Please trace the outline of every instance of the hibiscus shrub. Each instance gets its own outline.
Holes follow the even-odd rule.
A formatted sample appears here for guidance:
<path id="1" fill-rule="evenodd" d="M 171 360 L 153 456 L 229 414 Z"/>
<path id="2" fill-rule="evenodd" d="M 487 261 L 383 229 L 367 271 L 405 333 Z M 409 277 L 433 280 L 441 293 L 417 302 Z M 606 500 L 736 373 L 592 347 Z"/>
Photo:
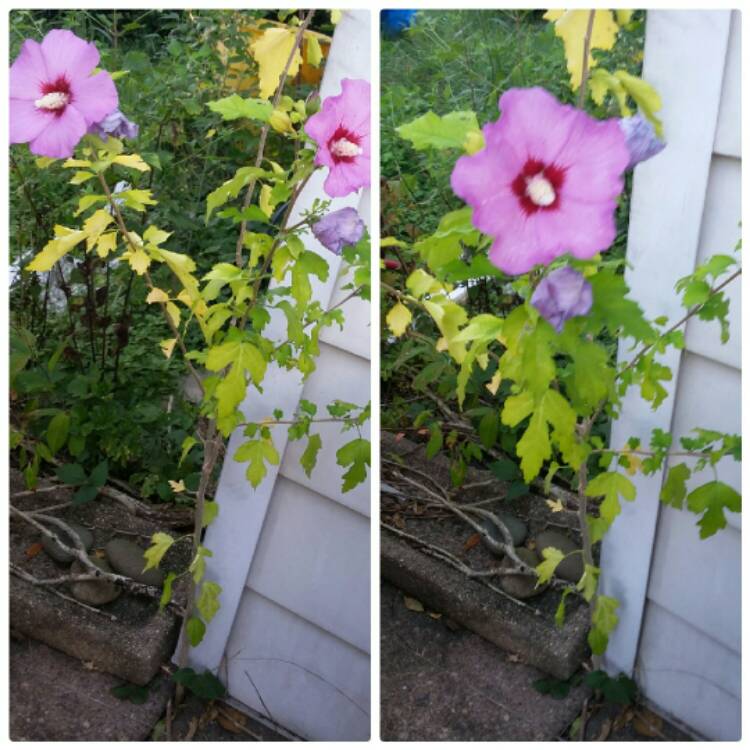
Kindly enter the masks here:
<path id="1" fill-rule="evenodd" d="M 336 23 L 341 12 L 308 11 L 270 13 L 207 12 L 166 15 L 174 30 L 185 17 L 196 24 L 185 40 L 168 33 L 166 51 L 176 64 L 193 41 L 196 59 L 219 59 L 221 74 L 205 83 L 194 72 L 187 100 L 169 101 L 168 89 L 156 92 L 167 109 L 152 138 L 145 137 L 138 110 L 118 94 L 118 82 L 133 73 L 102 71 L 99 47 L 68 29 L 55 28 L 23 42 L 10 70 L 10 140 L 24 165 L 17 169 L 18 188 L 33 212 L 40 210 L 24 181 L 28 171 L 60 186 L 75 185 L 75 195 L 49 219 L 40 215 L 30 254 L 21 253 L 20 284 L 34 274 L 46 289 L 60 288 L 67 306 L 53 311 L 44 297 L 44 318 L 39 334 L 17 324 L 12 364 L 13 446 L 28 485 L 33 488 L 46 464 L 58 465 L 58 480 L 74 485 L 90 473 L 80 464 L 102 453 L 124 466 L 133 463 L 121 417 L 164 440 L 174 462 L 156 474 L 170 497 L 183 496 L 195 505 L 194 533 L 177 538 L 158 532 L 144 555 L 145 570 L 159 566 L 172 544 L 192 544 L 189 567 L 167 572 L 160 606 L 170 602 L 173 582 L 181 576 L 190 582 L 179 663 L 184 667 L 188 645 L 198 645 L 219 607 L 220 585 L 205 578 L 207 550 L 201 534 L 221 510 L 210 492 L 233 432 L 242 438 L 227 459 L 243 463 L 250 488 L 257 489 L 280 458 L 273 436 L 286 429 L 290 440 L 306 441 L 300 464 L 310 477 L 323 444 L 316 422 L 337 422 L 354 436 L 335 454 L 344 493 L 367 479 L 370 443 L 359 434 L 369 418 L 369 406 L 336 401 L 318 405 L 303 399 L 293 414 L 274 407 L 274 369 L 296 372 L 303 381 L 315 370 L 321 332 L 344 323 L 347 300 L 369 297 L 369 240 L 363 220 L 352 207 L 332 208 L 332 199 L 357 195 L 370 181 L 370 87 L 367 81 L 343 79 L 339 91 L 322 100 L 317 90 L 330 37 L 318 30 Z M 131 329 L 139 334 L 138 356 L 157 357 L 174 377 L 156 395 L 140 361 L 118 371 L 120 357 L 132 356 Z M 329 310 L 313 299 L 313 282 L 326 282 L 334 270 L 341 270 L 346 296 Z M 259 423 L 247 422 L 241 406 L 252 393 L 268 405 L 268 416 Z M 171 227 L 160 197 L 171 187 L 173 207 L 180 202 L 190 221 Z M 126 22 L 110 13 L 114 47 L 151 12 Z M 61 340 L 50 358 L 35 350 L 54 326 Z M 297 201 L 313 177 L 320 182 L 309 208 L 300 209 Z M 139 384 L 125 399 L 117 374 Z M 193 131 L 201 142 L 180 150 L 181 139 Z M 97 488 L 109 468 L 107 460 L 96 463 Z M 272 318 L 286 323 L 285 332 L 269 334 Z M 73 502 L 90 502 L 96 494 L 88 487 Z M 176 122 L 186 104 L 191 120 Z M 152 470 L 145 455 L 136 471 Z M 220 34 L 229 24 L 239 31 L 233 35 Z M 221 240 L 210 252 L 204 246 L 214 238 Z M 72 402 L 58 396 L 63 384 Z M 155 173 L 175 175 L 162 182 Z"/>
<path id="2" fill-rule="evenodd" d="M 434 231 L 411 242 L 395 235 L 382 238 L 384 337 L 408 343 L 384 358 L 386 378 L 407 372 L 434 407 L 415 415 L 413 428 L 429 433 L 428 456 L 448 444 L 453 454 L 452 481 L 460 486 L 468 463 L 505 450 L 519 462 L 514 471 L 501 461 L 492 466 L 507 479 L 515 479 L 508 496 L 525 491 L 532 482 L 564 475 L 574 490 L 583 547 L 568 554 L 582 555 L 584 573 L 576 585 L 564 587 L 555 621 L 564 622 L 566 596 L 581 595 L 591 607 L 589 644 L 597 662 L 617 622 L 618 601 L 598 593 L 599 570 L 593 551 L 621 511 L 621 500 L 635 501 L 636 488 L 629 476 L 661 472 L 669 455 L 680 459 L 669 469 L 660 500 L 695 513 L 701 539 L 726 526 L 725 512 L 740 512 L 740 495 L 717 478 L 688 492 L 686 483 L 694 473 L 727 457 L 740 460 L 740 437 L 698 428 L 672 449 L 673 436 L 655 428 L 648 446 L 633 437 L 624 445 L 609 445 L 606 426 L 619 414 L 627 390 L 634 387 L 654 410 L 666 399 L 671 372 L 658 358 L 669 347 L 684 348 L 683 325 L 690 316 L 717 321 L 722 342 L 728 340 L 728 305 L 723 289 L 741 274 L 737 254 L 717 254 L 676 285 L 686 313 L 682 320 L 647 319 L 626 285 L 623 254 L 611 252 L 618 236 L 618 211 L 628 171 L 665 148 L 658 92 L 627 70 L 606 68 L 615 58 L 600 57 L 599 50 L 610 51 L 621 29 L 633 22 L 631 11 L 548 11 L 543 17 L 560 43 L 568 104 L 542 86 L 502 86 L 498 109 L 480 131 L 475 111 L 425 113 L 398 126 L 397 133 L 417 150 L 438 150 L 453 161 L 450 188 L 466 205 L 443 214 Z M 547 547 L 536 570 L 515 569 L 546 584 L 567 554 Z M 465 286 L 490 278 L 506 301 L 497 306 L 482 296 L 469 308 Z M 476 434 L 466 429 L 468 416 L 478 422 Z M 442 418 L 451 424 L 451 433 L 443 436 Z M 409 394 L 400 394 L 406 414 Z"/>

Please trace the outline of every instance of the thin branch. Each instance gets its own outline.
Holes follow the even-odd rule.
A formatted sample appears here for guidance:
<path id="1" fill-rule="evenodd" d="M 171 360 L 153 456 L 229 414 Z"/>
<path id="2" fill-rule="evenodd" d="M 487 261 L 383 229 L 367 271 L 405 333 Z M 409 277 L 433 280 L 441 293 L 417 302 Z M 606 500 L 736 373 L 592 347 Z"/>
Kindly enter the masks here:
<path id="1" fill-rule="evenodd" d="M 692 308 L 679 320 L 668 329 L 660 334 L 657 341 L 678 329 L 702 309 L 708 300 L 727 286 L 732 281 L 741 275 L 742 269 L 740 268 L 732 274 L 720 284 L 709 291 L 706 302 L 696 305 Z M 625 367 L 617 373 L 617 379 L 637 364 L 640 360 L 657 342 L 653 342 L 645 345 Z"/>
<path id="2" fill-rule="evenodd" d="M 294 58 L 298 52 L 305 31 L 312 20 L 315 10 L 309 11 L 301 23 L 289 56 L 281 75 L 272 104 L 273 108 L 277 107 L 283 94 L 283 90 Z M 243 218 L 241 222 L 239 234 L 236 245 L 235 258 L 236 267 L 242 267 L 243 263 L 242 251 L 244 243 L 244 239 L 247 229 L 247 220 Z M 261 130 L 257 154 L 254 166 L 259 168 L 263 160 L 266 140 L 270 129 L 270 123 L 266 123 Z M 253 176 L 246 190 L 242 208 L 243 212 L 249 207 L 257 180 Z"/>
<path id="3" fill-rule="evenodd" d="M 189 371 L 199 388 L 202 395 L 204 392 L 204 388 L 202 380 L 190 361 L 187 357 L 187 350 L 182 337 L 167 311 L 165 303 L 159 302 L 163 315 L 183 355 L 184 362 Z M 126 227 L 121 211 L 114 199 L 102 173 L 99 173 L 98 178 L 114 214 L 119 229 L 123 237 L 134 253 L 139 250 Z M 154 288 L 149 272 L 145 271 L 145 278 L 150 289 Z"/>
<path id="4" fill-rule="evenodd" d="M 584 41 L 582 72 L 582 76 L 579 90 L 577 106 L 581 109 L 585 109 L 585 98 L 586 90 L 589 74 L 589 60 L 591 45 L 591 40 L 595 18 L 596 10 L 590 10 Z"/>

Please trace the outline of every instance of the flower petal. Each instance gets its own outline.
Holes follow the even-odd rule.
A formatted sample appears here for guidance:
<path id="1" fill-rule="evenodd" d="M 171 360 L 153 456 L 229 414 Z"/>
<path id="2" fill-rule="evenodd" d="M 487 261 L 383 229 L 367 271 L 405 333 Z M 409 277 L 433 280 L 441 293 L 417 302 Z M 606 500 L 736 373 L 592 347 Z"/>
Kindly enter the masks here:
<path id="1" fill-rule="evenodd" d="M 20 52 L 10 69 L 9 94 L 12 99 L 23 99 L 33 101 L 40 97 L 42 84 L 48 79 L 47 69 L 41 45 L 35 41 L 29 39 L 24 42 Z"/>
<path id="2" fill-rule="evenodd" d="M 100 56 L 95 44 L 86 42 L 67 29 L 54 29 L 45 36 L 41 44 L 48 75 L 48 80 L 53 81 L 64 74 L 70 83 L 78 79 L 86 78 L 99 63 Z"/>
<path id="3" fill-rule="evenodd" d="M 79 112 L 86 120 L 87 126 L 100 121 L 115 110 L 118 105 L 118 94 L 114 83 L 109 73 L 103 71 L 93 76 L 73 81 L 71 85 L 72 103 Z"/>
<path id="4" fill-rule="evenodd" d="M 498 124 L 501 128 L 502 137 L 511 143 L 528 158 L 534 158 L 550 164 L 554 162 L 570 136 L 580 111 L 570 105 L 561 105 L 552 94 L 540 87 L 526 89 L 512 88 L 501 95 L 499 105 L 502 113 Z"/>
<path id="5" fill-rule="evenodd" d="M 325 181 L 324 188 L 326 194 L 333 198 L 338 197 L 343 197 L 362 188 L 370 185 L 370 160 L 361 157 L 350 163 L 342 162 L 333 167 Z"/>
<path id="6" fill-rule="evenodd" d="M 37 155 L 53 158 L 66 158 L 71 157 L 76 146 L 86 132 L 87 124 L 84 118 L 74 106 L 68 105 L 59 117 L 54 117 L 50 120 L 50 124 L 30 143 L 30 151 Z"/>
<path id="7" fill-rule="evenodd" d="M 630 156 L 624 136 L 616 120 L 598 121 L 587 117 L 581 118 L 571 137 L 562 150 L 558 158 L 558 164 L 566 169 L 563 187 L 563 196 L 570 196 L 582 201 L 591 201 L 593 195 L 599 200 L 614 198 L 620 194 L 624 185 L 622 176 L 628 165 Z"/>
<path id="8" fill-rule="evenodd" d="M 10 98 L 10 116 L 9 129 L 10 143 L 27 143 L 37 137 L 55 118 L 55 114 L 38 110 L 33 102 L 25 99 Z"/>

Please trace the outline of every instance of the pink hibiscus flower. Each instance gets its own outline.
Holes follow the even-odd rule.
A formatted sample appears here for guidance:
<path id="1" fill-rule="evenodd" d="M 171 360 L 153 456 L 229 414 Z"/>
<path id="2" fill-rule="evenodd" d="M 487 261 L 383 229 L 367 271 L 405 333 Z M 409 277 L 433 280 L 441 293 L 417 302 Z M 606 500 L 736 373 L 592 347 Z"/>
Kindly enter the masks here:
<path id="1" fill-rule="evenodd" d="M 102 120 L 118 107 L 118 96 L 114 82 L 107 71 L 91 76 L 91 72 L 99 63 L 100 55 L 95 45 L 87 42 L 68 30 L 56 29 L 49 32 L 40 44 L 33 40 L 26 40 L 10 70 L 10 143 L 29 143 L 31 153 L 52 158 L 65 158 L 71 156 L 75 147 L 91 125 Z"/>
<path id="2" fill-rule="evenodd" d="M 526 273 L 537 264 L 548 264 L 557 257 L 568 252 L 580 259 L 590 258 L 611 245 L 617 235 L 614 215 L 618 196 L 623 188 L 622 174 L 631 160 L 624 136 L 616 120 L 596 120 L 577 108 L 560 104 L 548 91 L 538 88 L 510 89 L 501 96 L 499 104 L 502 114 L 499 120 L 484 127 L 485 147 L 474 155 L 460 157 L 450 178 L 454 192 L 473 207 L 472 222 L 481 231 L 495 239 L 489 253 L 490 261 L 507 274 Z"/>
<path id="3" fill-rule="evenodd" d="M 331 197 L 342 197 L 370 184 L 370 83 L 360 79 L 342 79 L 342 94 L 324 99 L 320 110 L 305 123 L 305 131 L 318 145 L 314 164 L 328 167 L 329 173 L 324 184 L 324 190 Z"/>

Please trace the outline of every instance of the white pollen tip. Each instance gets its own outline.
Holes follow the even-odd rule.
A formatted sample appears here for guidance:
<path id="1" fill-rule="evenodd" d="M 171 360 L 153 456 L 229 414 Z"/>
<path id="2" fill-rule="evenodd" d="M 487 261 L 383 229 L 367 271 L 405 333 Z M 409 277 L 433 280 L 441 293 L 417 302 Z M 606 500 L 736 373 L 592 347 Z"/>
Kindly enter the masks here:
<path id="1" fill-rule="evenodd" d="M 357 156 L 362 153 L 361 147 L 345 138 L 342 138 L 335 141 L 331 144 L 330 150 L 335 156 L 342 157 L 352 157 Z"/>
<path id="2" fill-rule="evenodd" d="M 530 200 L 535 204 L 543 207 L 550 206 L 556 200 L 556 193 L 551 183 L 542 174 L 538 174 L 528 180 L 526 188 L 526 193 Z"/>
<path id="3" fill-rule="evenodd" d="M 35 108 L 53 111 L 65 107 L 68 103 L 69 99 L 69 95 L 63 92 L 51 92 L 34 101 Z"/>

